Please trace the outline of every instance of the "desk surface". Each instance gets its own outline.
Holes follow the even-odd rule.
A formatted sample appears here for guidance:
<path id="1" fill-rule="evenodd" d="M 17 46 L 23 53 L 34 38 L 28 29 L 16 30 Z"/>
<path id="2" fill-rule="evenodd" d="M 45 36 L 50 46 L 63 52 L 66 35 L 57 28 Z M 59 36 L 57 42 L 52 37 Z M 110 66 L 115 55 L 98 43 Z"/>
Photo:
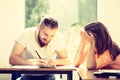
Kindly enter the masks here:
<path id="1" fill-rule="evenodd" d="M 102 77 L 98 77 L 94 76 L 94 72 L 99 71 L 97 70 L 78 70 L 78 72 L 82 80 L 107 80 L 111 78 L 112 79 L 116 80 L 120 80 L 120 79 L 118 79 L 115 77 L 108 77 L 104 78 Z"/>
<path id="2" fill-rule="evenodd" d="M 34 66 L 18 66 L 16 67 L 12 67 L 0 68 L 0 73 L 9 74 L 14 73 L 18 72 L 16 73 L 20 73 L 23 74 L 21 73 L 26 74 L 24 73 L 33 74 L 67 74 L 67 80 L 73 80 L 72 75 L 73 77 L 73 73 L 72 73 L 75 69 L 76 71 L 76 68 L 72 66 L 62 66 L 51 68 L 42 68 Z"/>
<path id="3" fill-rule="evenodd" d="M 29 73 L 30 72 L 35 73 L 40 72 L 38 73 L 42 72 L 40 73 L 47 72 L 48 73 L 55 72 L 55 73 L 59 71 L 60 72 L 64 72 L 62 71 L 67 72 L 76 70 L 76 68 L 71 66 L 61 66 L 53 68 L 38 68 L 34 66 L 33 67 L 29 66 L 19 66 L 17 67 L 12 67 L 0 68 L 0 73 L 9 73 L 16 72 L 25 73 Z"/>

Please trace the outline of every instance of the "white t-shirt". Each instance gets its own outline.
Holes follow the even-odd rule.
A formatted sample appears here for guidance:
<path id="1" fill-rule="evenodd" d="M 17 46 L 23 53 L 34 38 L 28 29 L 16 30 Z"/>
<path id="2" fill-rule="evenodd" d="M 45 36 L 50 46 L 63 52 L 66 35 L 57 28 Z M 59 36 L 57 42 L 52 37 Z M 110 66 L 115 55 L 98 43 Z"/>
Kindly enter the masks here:
<path id="1" fill-rule="evenodd" d="M 16 40 L 16 42 L 17 42 L 21 44 L 26 48 L 22 55 L 23 58 L 30 59 L 34 59 L 38 58 L 39 60 L 39 58 L 36 52 L 37 51 L 41 57 L 41 58 L 46 59 L 52 58 L 56 58 L 55 50 L 60 50 L 64 48 L 65 48 L 64 40 L 61 35 L 57 32 L 53 39 L 49 42 L 47 46 L 43 47 L 40 47 L 38 43 L 36 42 L 35 37 L 35 32 L 37 28 L 35 27 L 31 27 L 33 28 L 28 28 L 22 32 L 20 34 Z M 46 75 L 44 74 L 24 74 L 24 75 L 39 76 Z"/>
<path id="2" fill-rule="evenodd" d="M 43 58 L 51 58 L 55 56 L 55 50 L 59 50 L 65 48 L 64 40 L 63 39 L 61 35 L 57 32 L 53 39 L 49 42 L 47 46 L 43 47 L 40 47 L 38 43 L 36 42 L 35 37 L 35 32 L 37 28 L 35 27 L 31 27 L 33 28 L 29 28 L 24 31 L 20 34 L 16 40 L 16 42 L 20 43 L 21 44 L 26 48 L 24 52 L 23 53 L 22 57 L 28 59 L 30 59 L 39 58 L 37 54 L 36 55 L 36 50 L 38 52 L 42 59 Z"/>

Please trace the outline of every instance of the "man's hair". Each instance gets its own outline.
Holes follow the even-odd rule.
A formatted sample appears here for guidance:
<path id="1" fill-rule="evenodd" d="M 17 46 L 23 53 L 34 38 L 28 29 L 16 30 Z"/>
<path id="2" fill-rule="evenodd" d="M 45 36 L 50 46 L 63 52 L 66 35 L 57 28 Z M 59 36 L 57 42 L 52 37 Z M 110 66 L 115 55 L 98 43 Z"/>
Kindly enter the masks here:
<path id="1" fill-rule="evenodd" d="M 41 19 L 40 26 L 42 27 L 47 26 L 45 27 L 50 27 L 51 29 L 58 28 L 58 22 L 55 18 L 51 17 L 44 17 Z"/>

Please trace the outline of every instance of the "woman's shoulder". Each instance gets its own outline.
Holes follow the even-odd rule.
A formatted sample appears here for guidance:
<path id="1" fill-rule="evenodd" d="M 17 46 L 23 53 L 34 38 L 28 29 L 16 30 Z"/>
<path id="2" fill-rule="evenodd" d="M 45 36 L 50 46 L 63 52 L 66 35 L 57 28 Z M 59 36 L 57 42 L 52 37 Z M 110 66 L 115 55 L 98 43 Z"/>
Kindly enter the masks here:
<path id="1" fill-rule="evenodd" d="M 97 58 L 101 56 L 103 56 L 110 57 L 110 53 L 109 50 L 105 50 L 102 54 L 99 55 L 97 52 L 95 55 Z"/>

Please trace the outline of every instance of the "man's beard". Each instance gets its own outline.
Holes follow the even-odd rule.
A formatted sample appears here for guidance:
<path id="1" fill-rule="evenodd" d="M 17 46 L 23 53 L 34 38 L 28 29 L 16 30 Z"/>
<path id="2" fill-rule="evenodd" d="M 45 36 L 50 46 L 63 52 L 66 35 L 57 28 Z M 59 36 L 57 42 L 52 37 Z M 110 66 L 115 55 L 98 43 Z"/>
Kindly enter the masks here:
<path id="1" fill-rule="evenodd" d="M 40 46 L 43 47 L 46 45 L 48 44 L 43 43 L 41 40 L 40 35 L 39 37 L 40 33 L 40 30 L 38 33 L 38 41 Z"/>

